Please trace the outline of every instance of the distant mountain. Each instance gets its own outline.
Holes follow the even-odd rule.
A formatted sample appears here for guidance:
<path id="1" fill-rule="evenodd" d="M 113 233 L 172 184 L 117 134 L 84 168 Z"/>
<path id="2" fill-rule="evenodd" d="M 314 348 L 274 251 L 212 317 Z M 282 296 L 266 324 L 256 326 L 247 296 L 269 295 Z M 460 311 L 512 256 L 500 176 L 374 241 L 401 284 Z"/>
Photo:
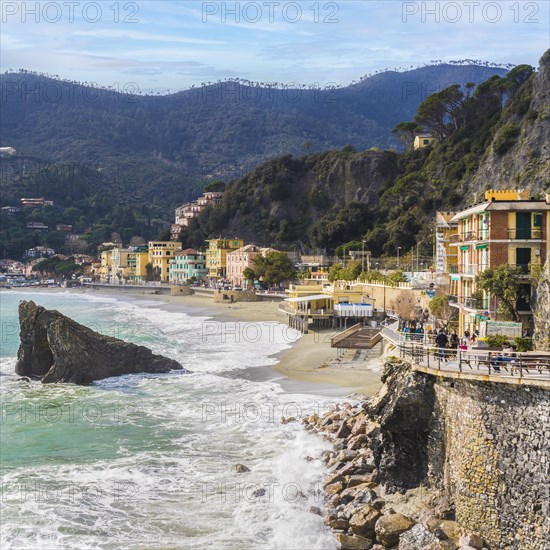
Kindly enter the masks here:
<path id="1" fill-rule="evenodd" d="M 232 81 L 211 84 L 164 96 L 140 96 L 68 82 L 26 72 L 0 74 L 2 104 L 1 145 L 16 147 L 18 154 L 40 158 L 47 162 L 75 161 L 100 170 L 118 173 L 123 192 L 136 193 L 170 207 L 197 194 L 201 181 L 211 178 L 230 180 L 241 176 L 262 162 L 279 155 L 308 153 L 351 145 L 361 150 L 376 147 L 384 148 L 396 146 L 391 130 L 396 123 L 411 119 L 426 96 L 453 83 L 483 82 L 492 75 L 503 75 L 507 70 L 477 65 L 440 64 L 403 72 L 383 72 L 346 87 L 325 89 L 267 87 Z"/>
<path id="2" fill-rule="evenodd" d="M 453 210 L 475 202 L 487 188 L 528 188 L 533 196 L 541 197 L 550 190 L 550 50 L 542 56 L 538 72 L 528 65 L 517 66 L 504 77 L 493 76 L 473 90 L 459 90 L 451 103 L 442 103 L 430 113 L 433 120 L 439 115 L 444 137 L 431 147 L 399 153 L 387 150 L 356 151 L 351 147 L 293 158 L 290 154 L 274 159 L 258 167 L 242 178 L 229 184 L 219 207 L 204 211 L 190 226 L 184 237 L 186 244 L 197 246 L 208 236 L 238 236 L 256 242 L 291 248 L 297 241 L 332 251 L 344 243 L 365 241 L 365 245 L 374 255 L 395 254 L 400 246 L 406 252 L 419 242 L 427 255 L 431 254 L 435 210 Z M 441 94 L 430 97 L 429 104 L 448 101 L 448 96 Z"/>

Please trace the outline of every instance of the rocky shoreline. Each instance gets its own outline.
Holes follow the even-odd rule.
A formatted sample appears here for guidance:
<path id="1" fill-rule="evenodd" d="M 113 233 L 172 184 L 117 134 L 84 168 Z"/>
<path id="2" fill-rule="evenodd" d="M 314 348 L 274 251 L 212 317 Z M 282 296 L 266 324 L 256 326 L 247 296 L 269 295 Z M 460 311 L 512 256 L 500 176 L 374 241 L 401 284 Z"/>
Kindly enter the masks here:
<path id="1" fill-rule="evenodd" d="M 428 461 L 425 450 L 428 443 L 428 428 L 433 408 L 433 380 L 412 371 L 408 365 L 394 359 L 385 363 L 382 380 L 384 385 L 375 397 L 361 399 L 360 404 L 342 403 L 320 417 L 314 415 L 303 420 L 304 428 L 317 433 L 332 442 L 333 450 L 325 452 L 321 458 L 331 470 L 324 480 L 325 502 L 323 517 L 325 524 L 332 529 L 338 542 L 343 550 L 373 549 L 428 550 L 482 549 L 487 547 L 479 534 L 461 532 L 456 520 L 453 504 L 434 486 L 428 482 Z M 322 513 L 317 509 L 311 509 L 315 513 Z"/>

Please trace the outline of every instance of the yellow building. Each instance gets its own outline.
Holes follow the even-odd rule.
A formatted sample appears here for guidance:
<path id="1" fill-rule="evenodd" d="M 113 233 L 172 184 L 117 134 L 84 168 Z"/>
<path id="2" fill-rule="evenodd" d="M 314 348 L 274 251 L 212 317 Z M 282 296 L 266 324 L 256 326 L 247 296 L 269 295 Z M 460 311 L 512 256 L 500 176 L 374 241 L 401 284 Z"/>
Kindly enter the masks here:
<path id="1" fill-rule="evenodd" d="M 100 282 L 104 283 L 108 283 L 111 279 L 112 257 L 112 250 L 109 250 L 101 252 L 101 265 L 99 271 Z"/>
<path id="2" fill-rule="evenodd" d="M 116 283 L 120 282 L 123 280 L 127 280 L 128 276 L 128 265 L 127 261 L 128 257 L 128 250 L 121 248 L 115 248 L 111 250 L 111 282 Z"/>
<path id="3" fill-rule="evenodd" d="M 152 265 L 154 279 L 163 282 L 168 282 L 169 278 L 170 260 L 174 258 L 175 252 L 181 245 L 181 243 L 173 241 L 150 241 L 148 244 L 148 257 L 149 261 Z"/>
<path id="4" fill-rule="evenodd" d="M 450 246 L 451 240 L 455 239 L 454 235 L 458 234 L 458 221 L 453 219 L 457 212 L 446 211 L 436 212 L 436 240 L 435 261 L 436 273 L 456 273 L 456 268 L 458 255 L 455 246 Z"/>
<path id="5" fill-rule="evenodd" d="M 430 134 L 419 134 L 415 136 L 415 137 L 413 146 L 415 150 L 426 147 L 428 147 L 434 144 L 437 139 Z"/>
<path id="6" fill-rule="evenodd" d="M 128 252 L 128 280 L 133 283 L 138 283 L 147 280 L 147 271 L 146 266 L 149 262 L 149 258 L 148 247 L 146 246 L 136 246 Z"/>
<path id="7" fill-rule="evenodd" d="M 128 250 L 122 248 L 117 247 L 101 252 L 101 265 L 99 269 L 100 282 L 115 284 L 127 279 L 128 275 L 128 265 L 127 261 L 128 257 Z"/>
<path id="8" fill-rule="evenodd" d="M 321 284 L 291 285 L 287 292 L 289 296 L 289 306 L 295 310 L 303 309 L 303 304 L 308 304 L 308 309 L 323 309 L 333 311 L 334 305 L 343 304 L 359 304 L 364 302 L 365 298 L 362 287 L 358 285 L 341 282 L 330 284 Z"/>
<path id="9" fill-rule="evenodd" d="M 227 254 L 244 246 L 244 240 L 240 239 L 235 239 L 231 240 L 227 239 L 213 239 L 205 241 L 208 243 L 208 247 L 206 251 L 206 266 L 208 270 L 208 277 L 211 283 L 221 280 L 225 280 L 227 276 Z"/>

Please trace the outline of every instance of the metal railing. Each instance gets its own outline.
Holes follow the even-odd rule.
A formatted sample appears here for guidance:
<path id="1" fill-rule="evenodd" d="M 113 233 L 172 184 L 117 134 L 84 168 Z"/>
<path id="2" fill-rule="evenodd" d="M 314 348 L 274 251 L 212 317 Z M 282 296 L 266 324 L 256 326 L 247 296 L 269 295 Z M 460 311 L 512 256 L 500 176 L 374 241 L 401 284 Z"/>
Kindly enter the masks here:
<path id="1" fill-rule="evenodd" d="M 419 338 L 411 339 L 403 333 L 386 326 L 382 328 L 381 333 L 382 337 L 394 344 L 399 351 L 402 358 L 409 359 L 416 365 L 441 372 L 475 374 L 518 380 L 526 378 L 550 383 L 550 353 L 544 352 L 538 353 L 532 352 L 507 354 L 498 351 L 478 349 L 469 349 L 441 348 L 427 342 L 428 334 L 423 341 Z"/>
<path id="2" fill-rule="evenodd" d="M 527 240 L 532 239 L 542 239 L 542 227 L 533 227 L 529 228 L 508 228 L 508 239 L 516 239 L 520 240 L 525 239 Z"/>

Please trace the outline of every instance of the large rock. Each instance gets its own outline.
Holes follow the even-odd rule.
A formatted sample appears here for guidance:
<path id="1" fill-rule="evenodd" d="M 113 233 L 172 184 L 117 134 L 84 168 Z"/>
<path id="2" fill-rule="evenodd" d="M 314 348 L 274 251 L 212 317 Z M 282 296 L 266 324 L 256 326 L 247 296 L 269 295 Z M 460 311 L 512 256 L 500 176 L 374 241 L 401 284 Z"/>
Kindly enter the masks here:
<path id="1" fill-rule="evenodd" d="M 44 383 L 67 382 L 81 384 L 88 384 L 94 381 L 114 376 L 139 373 L 164 373 L 174 370 L 184 370 L 177 361 L 153 353 L 148 348 L 99 334 L 67 317 L 55 310 L 47 310 L 31 301 L 20 301 L 19 308 L 20 336 L 21 341 L 17 356 L 16 373 L 23 376 L 39 377 Z"/>
<path id="2" fill-rule="evenodd" d="M 376 537 L 378 541 L 387 547 L 392 547 L 398 544 L 400 535 L 407 531 L 416 523 L 410 518 L 401 514 L 397 513 L 383 516 L 379 518 L 375 526 Z"/>
<path id="3" fill-rule="evenodd" d="M 372 540 L 356 535 L 351 536 L 344 533 L 336 533 L 335 537 L 337 541 L 340 545 L 341 550 L 368 550 L 372 548 L 374 544 Z"/>
<path id="4" fill-rule="evenodd" d="M 375 524 L 381 515 L 379 511 L 368 503 L 352 515 L 349 523 L 350 527 L 354 534 L 370 538 L 374 535 Z"/>
<path id="5" fill-rule="evenodd" d="M 432 545 L 438 545 L 439 541 L 436 536 L 429 531 L 426 527 L 421 524 L 417 524 L 399 536 L 399 550 L 413 550 L 426 549 Z"/>

